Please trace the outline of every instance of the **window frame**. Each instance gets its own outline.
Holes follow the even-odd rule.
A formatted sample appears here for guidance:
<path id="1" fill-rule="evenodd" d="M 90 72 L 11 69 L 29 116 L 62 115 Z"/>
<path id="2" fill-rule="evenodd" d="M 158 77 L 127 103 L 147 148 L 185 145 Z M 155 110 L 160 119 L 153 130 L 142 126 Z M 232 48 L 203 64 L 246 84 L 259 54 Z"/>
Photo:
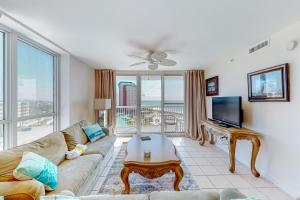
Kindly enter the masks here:
<path id="1" fill-rule="evenodd" d="M 2 32 L 4 37 L 3 39 L 4 43 L 3 50 L 3 60 L 4 58 L 3 67 L 3 113 L 3 119 L 0 119 L 0 125 L 3 126 L 3 130 L 2 128 L 3 134 L 3 150 L 7 149 L 9 141 L 9 137 L 8 132 L 9 128 L 8 126 L 10 121 L 9 118 L 8 114 L 9 112 L 9 97 L 8 90 L 7 86 L 8 86 L 9 77 L 8 54 L 9 56 L 8 47 L 9 47 L 8 42 L 9 36 L 9 32 L 7 29 L 0 27 L 0 32 Z M 1 148 L 0 151 L 2 150 Z"/>
<path id="2" fill-rule="evenodd" d="M 3 150 L 13 147 L 17 145 L 17 122 L 27 120 L 43 117 L 53 117 L 53 132 L 57 131 L 60 125 L 59 122 L 60 117 L 59 108 L 59 74 L 60 58 L 60 54 L 35 41 L 12 29 L 0 23 L 0 31 L 5 34 L 5 40 L 4 73 L 4 104 L 3 111 L 4 113 L 3 120 L 0 120 L 0 125 L 3 125 L 4 136 L 3 145 Z M 17 107 L 17 99 L 18 101 L 17 91 L 18 87 L 17 86 L 17 44 L 19 39 L 30 45 L 40 50 L 53 56 L 54 60 L 53 83 L 53 113 L 48 113 L 26 117 L 18 118 Z"/>

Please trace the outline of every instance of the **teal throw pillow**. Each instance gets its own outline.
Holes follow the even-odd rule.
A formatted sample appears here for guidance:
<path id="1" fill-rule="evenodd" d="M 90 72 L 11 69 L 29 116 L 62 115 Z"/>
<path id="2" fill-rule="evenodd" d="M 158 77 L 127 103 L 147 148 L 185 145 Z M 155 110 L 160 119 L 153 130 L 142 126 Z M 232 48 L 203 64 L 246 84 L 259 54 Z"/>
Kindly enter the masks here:
<path id="1" fill-rule="evenodd" d="M 50 191 L 54 190 L 56 189 L 58 184 L 57 175 L 57 166 L 45 158 L 37 154 L 30 152 L 25 152 L 24 151 L 23 156 L 21 161 L 13 173 L 14 177 L 18 180 L 27 180 L 34 179 L 44 184 L 45 188 L 45 190 Z"/>
<path id="2" fill-rule="evenodd" d="M 96 124 L 83 126 L 82 128 L 85 133 L 91 142 L 94 142 L 99 139 L 105 136 L 105 132 L 103 130 L 99 125 L 97 122 Z"/>

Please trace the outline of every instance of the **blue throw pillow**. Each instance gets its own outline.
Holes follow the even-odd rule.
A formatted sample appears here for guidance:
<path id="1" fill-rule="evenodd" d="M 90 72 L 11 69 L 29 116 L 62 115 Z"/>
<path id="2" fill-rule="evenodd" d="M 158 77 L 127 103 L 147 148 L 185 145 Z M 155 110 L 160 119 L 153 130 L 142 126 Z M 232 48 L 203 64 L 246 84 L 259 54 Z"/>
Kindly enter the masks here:
<path id="1" fill-rule="evenodd" d="M 56 189 L 58 184 L 57 175 L 57 166 L 45 158 L 37 154 L 30 152 L 24 152 L 23 155 L 22 159 L 20 163 L 14 171 L 13 173 L 14 177 L 18 180 L 27 180 L 34 179 L 44 184 L 45 188 L 45 190 L 50 191 L 54 190 Z"/>
<path id="2" fill-rule="evenodd" d="M 99 125 L 97 122 L 96 124 L 84 126 L 82 128 L 85 133 L 91 142 L 94 142 L 99 139 L 105 136 L 105 134 L 103 130 Z"/>

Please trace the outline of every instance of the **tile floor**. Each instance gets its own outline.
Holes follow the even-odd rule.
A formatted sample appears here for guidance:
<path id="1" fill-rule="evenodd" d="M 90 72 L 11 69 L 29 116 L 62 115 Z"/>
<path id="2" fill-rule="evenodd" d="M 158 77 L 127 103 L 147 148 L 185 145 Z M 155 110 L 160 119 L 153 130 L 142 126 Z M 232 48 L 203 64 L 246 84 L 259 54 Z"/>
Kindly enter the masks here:
<path id="1" fill-rule="evenodd" d="M 171 139 L 176 147 L 182 159 L 194 176 L 195 181 L 197 182 L 201 190 L 216 191 L 220 191 L 224 188 L 233 187 L 238 188 L 243 193 L 248 196 L 260 198 L 264 200 L 294 200 L 272 183 L 262 177 L 256 178 L 252 175 L 250 169 L 236 160 L 236 172 L 233 174 L 228 171 L 228 167 L 229 161 L 228 154 L 223 151 L 214 145 L 206 144 L 204 146 L 200 146 L 198 142 L 187 138 L 175 137 Z M 119 137 L 115 144 L 114 154 L 103 171 L 99 176 L 97 184 L 94 188 L 99 188 L 103 182 L 119 150 L 122 143 L 129 140 L 130 138 Z M 94 190 L 91 194 L 96 194 L 98 190 Z"/>

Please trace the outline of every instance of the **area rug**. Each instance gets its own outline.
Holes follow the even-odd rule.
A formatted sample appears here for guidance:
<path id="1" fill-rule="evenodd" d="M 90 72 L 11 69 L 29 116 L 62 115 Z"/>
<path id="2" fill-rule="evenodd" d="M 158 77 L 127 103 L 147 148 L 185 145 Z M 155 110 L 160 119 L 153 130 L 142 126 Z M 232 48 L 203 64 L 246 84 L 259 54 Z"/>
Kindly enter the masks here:
<path id="1" fill-rule="evenodd" d="M 155 191 L 173 191 L 173 185 L 175 177 L 174 173 L 168 173 L 161 177 L 156 179 L 148 179 L 138 174 L 132 173 L 129 176 L 130 187 L 131 189 L 130 194 L 146 194 Z M 120 173 L 123 166 L 123 162 L 125 158 L 125 152 L 127 143 L 123 143 L 119 152 L 101 187 L 98 193 L 113 194 L 121 194 L 124 189 L 124 185 L 120 177 Z M 184 172 L 184 176 L 179 186 L 181 190 L 199 190 L 199 187 L 189 171 L 182 161 L 182 167 Z"/>

